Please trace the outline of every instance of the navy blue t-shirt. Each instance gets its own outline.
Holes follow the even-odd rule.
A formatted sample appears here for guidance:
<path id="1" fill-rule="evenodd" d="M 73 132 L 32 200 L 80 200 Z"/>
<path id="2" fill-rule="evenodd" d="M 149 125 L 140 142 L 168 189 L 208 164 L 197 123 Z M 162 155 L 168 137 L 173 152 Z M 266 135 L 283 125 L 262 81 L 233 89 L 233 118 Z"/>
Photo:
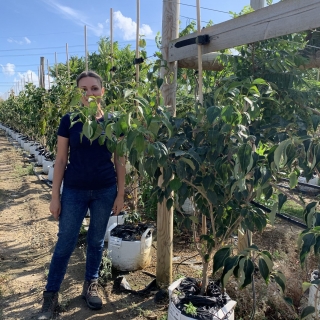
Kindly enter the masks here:
<path id="1" fill-rule="evenodd" d="M 105 144 L 101 146 L 96 138 L 92 143 L 84 136 L 82 137 L 82 141 L 80 141 L 80 135 L 82 131 L 83 124 L 79 121 L 71 127 L 70 114 L 67 114 L 62 117 L 58 131 L 58 135 L 69 139 L 69 145 L 70 149 L 69 160 L 64 176 L 64 186 L 71 188 L 78 189 L 95 190 L 110 187 L 116 184 L 116 174 L 112 160 L 111 162 L 112 154 L 107 148 Z"/>

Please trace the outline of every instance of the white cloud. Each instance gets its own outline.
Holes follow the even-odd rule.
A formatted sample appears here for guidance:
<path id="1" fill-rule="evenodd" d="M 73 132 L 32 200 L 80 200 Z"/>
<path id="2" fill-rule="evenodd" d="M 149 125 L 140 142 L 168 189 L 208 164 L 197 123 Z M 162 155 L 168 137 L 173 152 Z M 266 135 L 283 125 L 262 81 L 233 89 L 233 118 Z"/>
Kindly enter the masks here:
<path id="1" fill-rule="evenodd" d="M 66 19 L 70 20 L 74 23 L 82 26 L 86 25 L 88 30 L 90 30 L 97 36 L 101 36 L 103 33 L 104 26 L 100 23 L 99 22 L 97 26 L 92 25 L 89 21 L 89 18 L 83 13 L 70 7 L 59 4 L 57 1 L 53 0 L 43 0 L 46 4 L 52 7 L 57 13 L 61 15 Z"/>
<path id="2" fill-rule="evenodd" d="M 120 11 L 116 11 L 113 15 L 115 28 L 120 30 L 121 31 L 122 31 L 124 41 L 125 40 L 132 40 L 136 39 L 136 22 L 135 22 L 129 17 L 125 17 Z M 145 24 L 143 24 L 139 29 L 139 35 L 143 35 L 145 39 L 146 38 L 153 38 L 153 32 L 150 26 Z"/>
<path id="3" fill-rule="evenodd" d="M 10 63 L 5 64 L 7 65 L 0 65 L 2 69 L 2 72 L 6 75 L 7 75 L 11 76 L 15 74 L 15 65 Z"/>
<path id="4" fill-rule="evenodd" d="M 26 37 L 24 37 L 23 40 L 17 40 L 10 38 L 9 38 L 6 40 L 10 43 L 15 43 L 21 45 L 26 44 L 30 44 L 31 42 L 31 40 Z"/>

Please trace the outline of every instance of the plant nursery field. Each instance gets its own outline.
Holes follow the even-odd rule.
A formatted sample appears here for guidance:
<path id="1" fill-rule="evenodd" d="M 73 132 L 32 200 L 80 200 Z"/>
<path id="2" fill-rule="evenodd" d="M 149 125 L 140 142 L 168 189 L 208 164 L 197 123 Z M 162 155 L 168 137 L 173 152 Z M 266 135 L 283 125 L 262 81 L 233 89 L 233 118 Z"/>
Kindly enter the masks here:
<path id="1" fill-rule="evenodd" d="M 51 256 L 55 242 L 58 226 L 49 213 L 50 187 L 34 174 L 30 162 L 23 154 L 6 136 L 0 129 L 0 217 L 1 221 L 0 234 L 0 320 L 35 319 L 41 307 L 43 290 Z M 164 299 L 159 303 L 154 303 L 155 292 L 142 296 L 125 293 L 113 288 L 115 278 L 120 275 L 125 276 L 133 289 L 142 289 L 154 279 L 149 274 L 156 274 L 156 254 L 157 242 L 155 233 L 152 249 L 152 264 L 144 270 L 127 274 L 114 271 L 112 277 L 106 286 L 101 288 L 104 304 L 100 311 L 91 311 L 80 297 L 84 272 L 85 248 L 83 244 L 79 244 L 72 257 L 61 291 L 61 308 L 55 319 L 106 319 L 110 320 L 127 319 L 167 319 L 168 300 Z M 309 280 L 310 272 L 315 268 L 314 261 L 308 260 L 305 269 L 301 269 L 296 241 L 301 229 L 281 220 L 273 227 L 268 225 L 263 234 L 253 234 L 253 240 L 259 247 L 270 251 L 273 257 L 275 268 L 281 270 L 287 278 L 287 296 L 293 300 L 295 311 L 285 304 L 281 297 L 279 287 L 271 281 L 268 286 L 257 276 L 255 280 L 256 309 L 254 319 L 298 319 L 297 315 L 301 309 L 306 306 L 308 293 L 302 292 L 302 282 Z M 173 279 L 183 276 L 201 277 L 201 265 L 200 258 L 193 247 L 191 234 L 175 229 Z M 249 319 L 253 304 L 252 286 L 240 291 L 235 280 L 231 279 L 228 284 L 227 291 L 232 298 L 238 302 L 235 311 L 235 319 Z"/>

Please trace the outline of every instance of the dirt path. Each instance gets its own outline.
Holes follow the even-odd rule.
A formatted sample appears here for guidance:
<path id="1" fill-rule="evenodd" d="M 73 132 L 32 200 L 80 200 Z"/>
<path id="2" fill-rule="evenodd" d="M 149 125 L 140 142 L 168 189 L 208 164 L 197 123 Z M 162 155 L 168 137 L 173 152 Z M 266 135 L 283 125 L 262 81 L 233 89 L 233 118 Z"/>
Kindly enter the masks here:
<path id="1" fill-rule="evenodd" d="M 35 175 L 29 175 L 31 168 L 30 163 L 19 148 L 15 148 L 12 142 L 8 140 L 3 131 L 0 129 L 0 217 L 1 221 L 0 236 L 0 320 L 34 319 L 41 308 L 42 300 L 42 292 L 45 285 L 50 259 L 55 243 L 58 228 L 49 211 L 50 187 Z M 156 305 L 153 300 L 154 296 L 140 297 L 122 293 L 116 294 L 112 292 L 113 280 L 107 285 L 104 298 L 104 307 L 99 312 L 88 309 L 84 301 L 80 297 L 84 271 L 85 251 L 80 245 L 72 256 L 66 276 L 61 289 L 61 302 L 63 311 L 55 318 L 60 319 L 108 319 L 112 320 L 125 319 L 160 319 L 166 308 Z M 141 289 L 153 279 L 139 271 L 125 276 L 133 287 Z M 154 272 L 154 263 L 149 268 L 150 272 Z"/>

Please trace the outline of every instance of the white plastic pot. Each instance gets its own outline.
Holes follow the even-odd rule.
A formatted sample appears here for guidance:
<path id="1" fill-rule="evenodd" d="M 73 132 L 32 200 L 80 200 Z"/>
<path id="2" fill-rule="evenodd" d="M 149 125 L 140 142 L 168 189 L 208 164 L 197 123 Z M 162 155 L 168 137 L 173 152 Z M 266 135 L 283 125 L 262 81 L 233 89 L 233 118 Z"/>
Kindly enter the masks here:
<path id="1" fill-rule="evenodd" d="M 41 154 L 38 154 L 37 159 L 38 164 L 41 165 L 43 164 L 43 159 Z"/>
<path id="2" fill-rule="evenodd" d="M 52 182 L 53 181 L 54 167 L 53 166 L 49 166 L 48 175 L 48 180 Z"/>
<path id="3" fill-rule="evenodd" d="M 168 289 L 169 295 L 169 301 L 170 299 L 169 305 L 168 316 L 167 320 L 194 320 L 195 318 L 183 315 L 181 312 L 175 305 L 172 301 L 171 297 L 173 292 L 180 284 L 183 279 L 184 278 L 181 278 L 171 284 Z M 231 300 L 227 302 L 227 303 L 223 308 L 219 309 L 215 315 L 212 315 L 212 320 L 234 320 L 234 309 L 236 305 L 236 301 L 232 300 Z"/>
<path id="4" fill-rule="evenodd" d="M 124 224 L 125 218 L 127 215 L 126 211 L 125 213 L 121 215 L 115 216 L 114 215 L 110 216 L 107 227 L 105 236 L 104 241 L 109 241 L 110 234 L 111 230 L 115 228 L 115 226 Z"/>
<path id="5" fill-rule="evenodd" d="M 109 237 L 108 245 L 108 249 L 110 253 L 110 257 L 112 262 L 112 266 L 118 270 L 123 271 L 133 271 L 145 268 L 150 264 L 151 260 L 152 230 L 152 228 L 148 228 L 141 237 L 141 240 L 137 241 L 124 241 L 120 238 L 112 236 Z M 151 233 L 150 237 L 146 238 L 146 236 L 150 231 Z M 113 229 L 117 225 L 113 224 Z"/>
<path id="6" fill-rule="evenodd" d="M 53 165 L 53 161 L 49 160 L 43 160 L 42 166 L 43 170 L 44 173 L 47 174 L 49 173 L 49 167 Z"/>
<path id="7" fill-rule="evenodd" d="M 38 144 L 34 144 L 30 146 L 29 151 L 31 155 L 35 155 L 37 151 L 35 150 L 37 149 L 39 145 Z"/>
<path id="8" fill-rule="evenodd" d="M 23 146 L 24 150 L 27 152 L 31 151 L 30 150 L 31 142 L 25 142 Z"/>
<path id="9" fill-rule="evenodd" d="M 308 306 L 313 306 L 318 314 L 319 314 L 320 310 L 320 294 L 318 285 L 314 284 L 309 288 Z M 319 274 L 318 270 L 314 270 L 311 274 L 311 281 L 313 281 L 319 278 Z M 314 312 L 313 314 L 308 316 L 307 319 L 314 319 Z"/>

